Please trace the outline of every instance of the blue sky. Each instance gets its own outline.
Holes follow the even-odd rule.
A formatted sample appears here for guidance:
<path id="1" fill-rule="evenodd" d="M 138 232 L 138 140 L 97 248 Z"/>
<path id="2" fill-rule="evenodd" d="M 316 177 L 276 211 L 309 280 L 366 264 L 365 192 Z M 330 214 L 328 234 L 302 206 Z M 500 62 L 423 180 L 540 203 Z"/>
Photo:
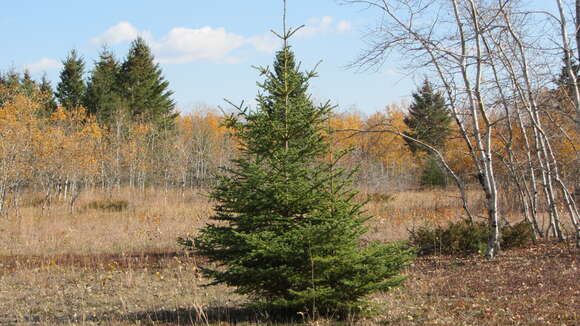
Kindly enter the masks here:
<path id="1" fill-rule="evenodd" d="M 12 68 L 21 71 L 28 69 L 39 79 L 45 71 L 53 85 L 57 84 L 61 61 L 73 47 L 82 54 L 90 70 L 104 42 L 120 58 L 125 56 L 131 40 L 140 35 L 149 42 L 173 91 L 180 110 L 187 111 L 205 105 L 227 107 L 224 98 L 237 102 L 244 100 L 252 104 L 257 91 L 258 72 L 251 66 L 272 64 L 274 50 L 281 44 L 269 31 L 281 29 L 282 0 L 215 0 L 211 1 L 189 0 L 155 1 L 151 0 L 95 1 L 52 0 L 48 1 L 9 1 L 3 3 L 0 15 L 0 45 L 0 70 L 5 71 Z M 343 111 L 355 108 L 363 112 L 370 113 L 407 98 L 420 81 L 400 74 L 397 62 L 385 65 L 380 71 L 356 72 L 344 67 L 353 61 L 364 47 L 362 35 L 377 19 L 376 12 L 362 10 L 358 7 L 338 5 L 335 0 L 288 0 L 288 24 L 292 26 L 307 25 L 291 42 L 298 58 L 305 68 L 311 68 L 322 59 L 318 71 L 321 76 L 311 82 L 311 92 L 318 101 L 331 100 Z"/>

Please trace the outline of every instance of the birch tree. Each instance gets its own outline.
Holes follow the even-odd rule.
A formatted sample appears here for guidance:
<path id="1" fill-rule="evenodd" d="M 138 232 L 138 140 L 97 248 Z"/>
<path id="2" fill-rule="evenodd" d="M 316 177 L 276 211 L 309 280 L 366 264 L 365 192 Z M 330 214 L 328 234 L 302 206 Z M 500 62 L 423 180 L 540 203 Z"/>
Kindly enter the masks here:
<path id="1" fill-rule="evenodd" d="M 371 46 L 356 63 L 362 67 L 380 66 L 389 54 L 397 53 L 407 60 L 407 68 L 429 73 L 437 77 L 439 87 L 445 92 L 447 102 L 472 158 L 485 196 L 491 234 L 488 245 L 487 257 L 493 257 L 499 248 L 499 223 L 503 218 L 500 213 L 500 191 L 497 180 L 497 162 L 505 165 L 517 186 L 526 217 L 541 235 L 536 219 L 539 199 L 538 183 L 548 208 L 549 216 L 549 231 L 562 240 L 565 236 L 560 221 L 560 208 L 563 204 L 579 239 L 578 212 L 571 191 L 561 174 L 559 161 L 553 147 L 550 132 L 542 126 L 547 114 L 542 106 L 542 95 L 553 79 L 553 58 L 564 55 L 568 74 L 573 86 L 572 93 L 577 115 L 580 110 L 580 94 L 575 74 L 572 67 L 573 59 L 563 1 L 556 0 L 558 13 L 522 8 L 519 1 L 499 0 L 480 1 L 476 0 L 436 0 L 432 1 L 400 0 L 391 1 L 377 0 L 346 0 L 345 2 L 363 4 L 380 10 L 383 18 L 372 34 Z M 521 131 L 525 147 L 525 164 L 528 172 L 521 172 L 521 159 L 516 156 L 513 149 L 516 126 Z M 558 35 L 561 40 L 556 40 L 552 35 Z M 551 23 L 545 24 L 546 16 Z"/>

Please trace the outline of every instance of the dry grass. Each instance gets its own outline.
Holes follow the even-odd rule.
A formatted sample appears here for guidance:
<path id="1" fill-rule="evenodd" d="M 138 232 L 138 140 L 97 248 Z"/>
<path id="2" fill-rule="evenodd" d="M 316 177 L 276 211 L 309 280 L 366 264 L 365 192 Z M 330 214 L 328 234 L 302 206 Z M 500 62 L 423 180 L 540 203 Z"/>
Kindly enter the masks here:
<path id="1" fill-rule="evenodd" d="M 109 194 L 94 190 L 84 192 L 78 199 L 75 212 L 71 215 L 65 202 L 57 202 L 42 211 L 42 205 L 25 205 L 29 202 L 33 202 L 39 197 L 32 194 L 25 197 L 18 217 L 14 211 L 8 219 L 0 219 L 0 255 L 38 255 L 74 253 L 83 254 L 115 253 L 163 250 L 176 247 L 176 238 L 195 230 L 205 223 L 211 211 L 211 207 L 204 192 L 192 191 L 185 192 L 173 191 L 166 193 L 162 191 L 148 190 L 144 193 L 125 189 Z M 122 210 L 100 209 L 91 208 L 92 203 L 110 201 L 127 201 L 128 207 Z"/>
<path id="2" fill-rule="evenodd" d="M 580 325 L 580 287 L 578 283 L 580 272 L 578 264 L 580 253 L 577 248 L 564 244 L 544 243 L 530 248 L 513 250 L 505 253 L 498 259 L 490 262 L 478 256 L 465 259 L 450 257 L 429 257 L 417 260 L 409 271 L 409 278 L 404 289 L 397 289 L 378 298 L 384 304 L 385 314 L 379 319 L 390 325 Z"/>
<path id="3" fill-rule="evenodd" d="M 455 190 L 436 189 L 429 191 L 405 191 L 377 197 L 374 193 L 360 193 L 364 197 L 374 198 L 367 205 L 367 212 L 375 218 L 370 221 L 370 231 L 365 237 L 372 240 L 385 240 L 390 241 L 407 239 L 409 235 L 408 229 L 428 223 L 445 223 L 466 217 L 462 208 L 462 201 Z M 483 214 L 483 208 L 476 205 L 484 195 L 478 191 L 470 191 L 469 195 L 472 211 Z"/>
<path id="4" fill-rule="evenodd" d="M 232 289 L 221 287 L 202 287 L 208 282 L 198 273 L 203 261 L 182 251 L 176 244 L 176 238 L 197 230 L 211 213 L 211 206 L 202 192 L 149 191 L 143 194 L 125 189 L 117 193 L 107 194 L 96 191 L 85 192 L 80 198 L 75 213 L 71 215 L 64 203 L 57 203 L 43 211 L 32 193 L 26 198 L 17 218 L 14 213 L 7 219 L 0 220 L 0 324 L 25 324 L 174 325 L 209 324 L 221 325 L 248 324 L 271 324 L 271 319 L 264 315 L 238 308 L 246 299 L 232 293 Z M 568 247 L 544 244 L 533 248 L 509 252 L 492 263 L 475 257 L 468 260 L 448 257 L 435 257 L 418 260 L 408 271 L 409 279 L 406 286 L 375 298 L 384 311 L 377 318 L 356 322 L 371 325 L 502 325 L 507 324 L 538 325 L 544 324 L 573 325 L 580 322 L 576 311 L 580 304 L 578 252 Z M 411 191 L 376 197 L 369 203 L 368 212 L 378 217 L 370 223 L 369 239 L 394 240 L 407 238 L 407 228 L 427 221 L 441 223 L 459 218 L 462 214 L 459 200 L 453 191 L 436 190 L 427 192 Z M 109 200 L 127 201 L 127 209 L 102 209 L 106 204 L 90 205 L 95 202 L 105 203 Z M 317 321 L 318 324 L 336 324 L 330 321 Z"/>

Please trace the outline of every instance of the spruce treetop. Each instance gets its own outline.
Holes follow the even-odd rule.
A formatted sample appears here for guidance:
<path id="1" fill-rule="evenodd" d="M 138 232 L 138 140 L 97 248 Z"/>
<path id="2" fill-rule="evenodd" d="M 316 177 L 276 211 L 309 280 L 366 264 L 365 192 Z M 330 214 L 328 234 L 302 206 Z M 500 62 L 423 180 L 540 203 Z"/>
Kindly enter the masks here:
<path id="1" fill-rule="evenodd" d="M 412 138 L 426 143 L 436 148 L 443 148 L 447 139 L 451 133 L 450 125 L 452 120 L 450 113 L 446 107 L 444 97 L 439 93 L 434 91 L 430 82 L 426 78 L 422 87 L 416 92 L 412 94 L 413 102 L 409 109 L 409 112 L 404 121 L 411 131 L 405 134 Z M 425 151 L 427 149 L 410 140 L 406 140 L 413 152 L 418 150 Z"/>
<path id="2" fill-rule="evenodd" d="M 97 61 L 87 84 L 87 92 L 85 100 L 85 105 L 89 113 L 95 115 L 99 122 L 107 124 L 111 123 L 120 107 L 120 98 L 118 94 L 120 64 L 111 52 L 107 48 L 103 48 L 99 56 L 99 60 Z"/>
<path id="3" fill-rule="evenodd" d="M 52 113 L 57 108 L 57 104 L 54 95 L 53 89 L 51 84 L 46 75 L 47 74 L 43 74 L 39 87 L 39 91 L 43 99 L 45 112 L 48 114 Z"/>
<path id="4" fill-rule="evenodd" d="M 62 63 L 63 63 L 63 68 L 60 74 L 60 80 L 57 86 L 56 95 L 61 105 L 67 109 L 74 109 L 81 105 L 85 96 L 86 86 L 83 78 L 85 65 L 84 60 L 78 55 L 76 50 L 73 49 Z"/>
<path id="5" fill-rule="evenodd" d="M 154 62 L 154 58 L 149 47 L 143 38 L 140 37 L 133 41 L 126 59 L 121 66 L 119 84 L 122 97 L 126 99 L 129 111 L 133 118 L 144 121 L 150 121 L 163 128 L 169 128 L 173 125 L 173 121 L 176 116 L 175 110 L 175 104 L 171 97 L 173 92 L 168 90 L 169 82 L 163 78 L 161 68 Z"/>

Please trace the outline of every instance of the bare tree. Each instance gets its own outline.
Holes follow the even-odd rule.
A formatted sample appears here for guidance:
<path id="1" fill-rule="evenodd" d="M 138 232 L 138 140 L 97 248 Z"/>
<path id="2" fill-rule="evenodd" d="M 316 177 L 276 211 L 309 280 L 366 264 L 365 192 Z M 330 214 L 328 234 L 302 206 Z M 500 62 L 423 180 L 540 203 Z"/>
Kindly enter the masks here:
<path id="1" fill-rule="evenodd" d="M 572 67 L 573 52 L 568 40 L 566 18 L 562 0 L 556 0 L 559 13 L 522 9 L 518 1 L 512 0 L 342 0 L 347 3 L 360 4 L 379 10 L 382 16 L 378 25 L 370 34 L 370 46 L 353 66 L 365 68 L 381 66 L 389 55 L 398 54 L 407 64 L 407 68 L 433 74 L 444 93 L 475 166 L 485 197 L 490 230 L 487 257 L 493 257 L 499 248 L 501 217 L 496 166 L 498 162 L 506 166 L 517 189 L 525 218 L 531 222 L 538 233 L 542 235 L 538 222 L 538 182 L 548 207 L 549 217 L 549 230 L 560 239 L 565 239 L 560 220 L 560 202 L 564 205 L 580 240 L 578 212 L 571 192 L 561 175 L 558 160 L 552 146 L 550 133 L 542 126 L 547 114 L 542 107 L 542 97 L 548 84 L 554 80 L 553 67 L 554 57 L 564 55 L 568 74 L 573 85 L 573 98 L 577 115 L 580 110 L 580 90 Z M 553 22 L 547 27 L 556 27 L 550 35 L 559 35 L 560 41 L 555 38 L 540 38 L 533 35 L 534 28 L 547 16 Z M 523 157 L 515 153 L 513 144 L 514 128 L 518 128 L 523 135 L 525 148 Z M 580 39 L 579 22 L 576 18 L 575 38 Z M 504 155 L 497 151 L 502 146 Z M 580 10 L 580 0 L 576 8 Z"/>

